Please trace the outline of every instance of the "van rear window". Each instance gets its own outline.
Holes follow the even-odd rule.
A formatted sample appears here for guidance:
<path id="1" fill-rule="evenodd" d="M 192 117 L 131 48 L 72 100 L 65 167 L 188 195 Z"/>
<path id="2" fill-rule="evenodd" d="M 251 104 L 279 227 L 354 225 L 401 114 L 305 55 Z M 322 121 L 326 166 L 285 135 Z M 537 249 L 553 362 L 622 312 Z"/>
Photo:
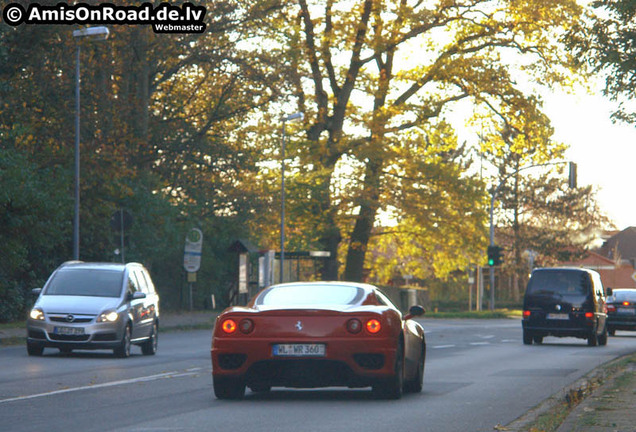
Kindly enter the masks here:
<path id="1" fill-rule="evenodd" d="M 528 285 L 527 293 L 534 294 L 548 294 L 557 293 L 563 295 L 586 295 L 590 292 L 591 284 L 588 273 L 579 271 L 567 270 L 550 270 L 546 271 L 534 271 Z"/>

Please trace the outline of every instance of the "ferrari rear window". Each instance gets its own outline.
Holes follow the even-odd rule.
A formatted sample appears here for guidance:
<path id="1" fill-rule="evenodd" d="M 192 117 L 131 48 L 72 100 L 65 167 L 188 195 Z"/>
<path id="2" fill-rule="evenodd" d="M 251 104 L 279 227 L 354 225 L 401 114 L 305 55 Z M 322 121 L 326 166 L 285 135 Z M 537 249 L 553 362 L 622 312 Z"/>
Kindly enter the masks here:
<path id="1" fill-rule="evenodd" d="M 303 284 L 293 285 L 275 286 L 263 292 L 256 300 L 256 304 L 268 306 L 299 306 L 303 307 L 317 305 L 343 305 L 356 304 L 361 300 L 364 295 L 364 290 L 359 287 L 340 285 Z"/>

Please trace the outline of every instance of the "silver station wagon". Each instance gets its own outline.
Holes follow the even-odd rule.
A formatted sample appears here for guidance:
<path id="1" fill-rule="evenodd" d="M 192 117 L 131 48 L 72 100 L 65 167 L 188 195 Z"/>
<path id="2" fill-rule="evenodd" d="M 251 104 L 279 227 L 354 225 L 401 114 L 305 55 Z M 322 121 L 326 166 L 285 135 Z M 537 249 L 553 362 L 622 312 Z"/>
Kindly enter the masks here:
<path id="1" fill-rule="evenodd" d="M 159 321 L 159 298 L 148 272 L 142 264 L 91 263 L 74 261 L 65 263 L 54 271 L 43 288 L 34 289 L 33 293 L 39 296 L 27 319 L 27 350 L 29 355 L 41 356 L 45 347 L 57 348 L 63 353 L 69 353 L 74 349 L 112 349 L 117 357 L 129 357 L 132 344 L 140 345 L 143 355 L 154 355 L 157 349 Z"/>

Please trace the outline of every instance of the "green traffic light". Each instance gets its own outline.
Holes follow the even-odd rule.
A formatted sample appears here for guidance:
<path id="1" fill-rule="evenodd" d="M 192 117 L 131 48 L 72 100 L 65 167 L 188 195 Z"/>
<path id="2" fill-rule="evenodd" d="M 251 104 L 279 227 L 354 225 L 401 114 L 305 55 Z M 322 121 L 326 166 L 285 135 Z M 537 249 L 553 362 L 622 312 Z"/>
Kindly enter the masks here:
<path id="1" fill-rule="evenodd" d="M 494 266 L 494 259 L 489 259 L 488 261 L 488 265 L 490 266 Z"/>

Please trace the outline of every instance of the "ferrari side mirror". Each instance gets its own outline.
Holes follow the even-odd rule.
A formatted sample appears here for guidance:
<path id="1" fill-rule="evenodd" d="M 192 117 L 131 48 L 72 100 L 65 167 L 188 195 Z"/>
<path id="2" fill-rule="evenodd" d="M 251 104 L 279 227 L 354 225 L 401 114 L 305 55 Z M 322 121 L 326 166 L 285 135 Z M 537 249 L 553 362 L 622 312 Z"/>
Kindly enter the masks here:
<path id="1" fill-rule="evenodd" d="M 415 317 L 424 315 L 425 313 L 425 308 L 419 305 L 414 305 L 409 308 L 408 314 L 404 317 L 404 321 L 405 320 L 411 319 Z"/>

